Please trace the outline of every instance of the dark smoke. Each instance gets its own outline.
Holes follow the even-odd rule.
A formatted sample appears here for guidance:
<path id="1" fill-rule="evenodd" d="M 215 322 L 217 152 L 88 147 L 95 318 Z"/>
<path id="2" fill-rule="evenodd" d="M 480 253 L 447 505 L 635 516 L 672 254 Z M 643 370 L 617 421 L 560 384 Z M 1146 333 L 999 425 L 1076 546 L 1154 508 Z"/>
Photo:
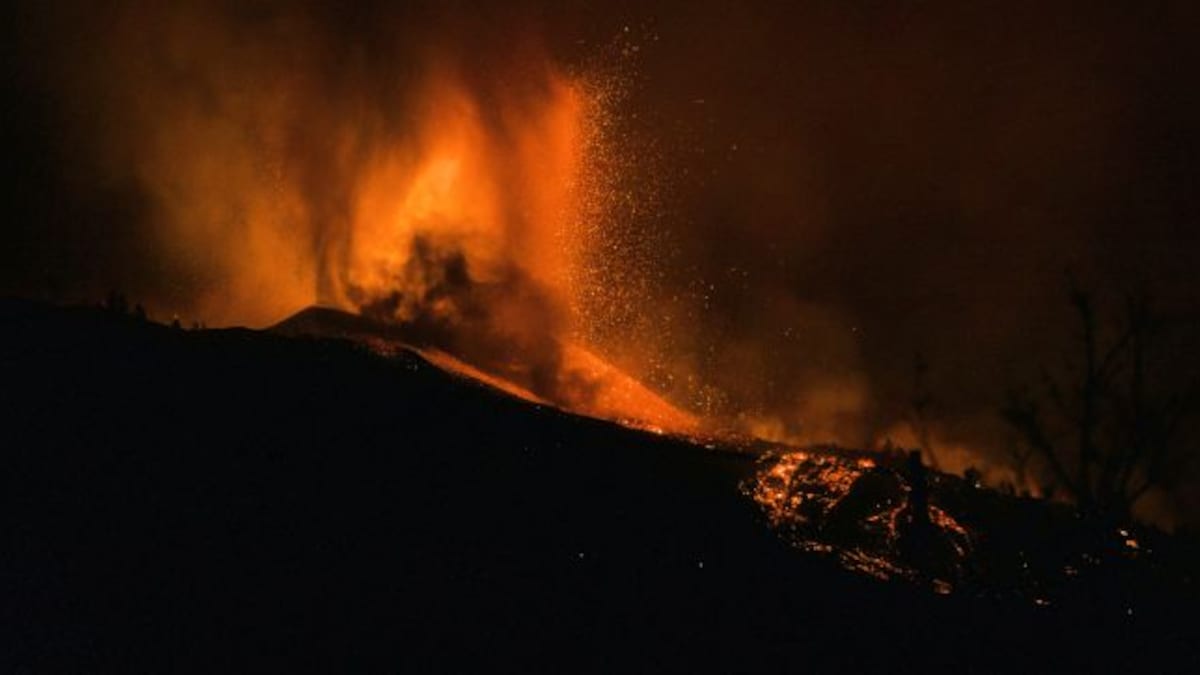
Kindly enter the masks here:
<path id="1" fill-rule="evenodd" d="M 396 326 L 407 341 L 417 346 L 442 349 L 490 373 L 497 374 L 545 399 L 580 401 L 578 388 L 571 385 L 562 371 L 562 344 L 554 337 L 563 333 L 555 324 L 565 312 L 555 305 L 552 295 L 515 265 L 506 265 L 495 280 L 477 281 L 472 278 L 466 256 L 459 250 L 431 244 L 426 237 L 415 236 L 410 255 L 393 288 L 420 290 L 407 293 L 397 290 L 377 297 L 362 289 L 350 288 L 350 297 L 363 315 Z"/>

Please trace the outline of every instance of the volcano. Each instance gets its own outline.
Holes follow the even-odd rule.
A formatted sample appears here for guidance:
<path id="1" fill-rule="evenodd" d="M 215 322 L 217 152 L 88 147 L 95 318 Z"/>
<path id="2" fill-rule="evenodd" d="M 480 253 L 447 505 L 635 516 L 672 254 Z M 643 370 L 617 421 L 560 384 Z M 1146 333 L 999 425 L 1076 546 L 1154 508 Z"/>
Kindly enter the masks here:
<path id="1" fill-rule="evenodd" d="M 300 311 L 269 328 L 270 332 L 293 337 L 311 337 L 349 340 L 382 355 L 409 351 L 449 372 L 484 384 L 530 402 L 555 405 L 569 411 L 659 433 L 672 432 L 684 435 L 698 435 L 703 426 L 699 418 L 673 405 L 652 389 L 612 365 L 584 345 L 550 337 L 555 355 L 552 375 L 559 383 L 542 394 L 532 391 L 522 369 L 525 360 L 520 353 L 489 352 L 489 357 L 481 362 L 457 352 L 455 336 L 418 322 L 400 323 L 380 320 L 330 307 L 314 306 Z"/>
<path id="2" fill-rule="evenodd" d="M 1163 574 L 1134 574 L 1110 557 L 1080 559 L 1079 584 L 1054 595 L 1030 582 L 956 587 L 948 596 L 904 576 L 845 564 L 887 558 L 886 524 L 872 518 L 904 497 L 886 459 L 834 450 L 776 448 L 759 459 L 745 448 L 652 433 L 530 402 L 449 372 L 414 350 L 364 348 L 366 338 L 404 340 L 403 333 L 339 311 L 309 310 L 268 332 L 239 329 L 185 331 L 95 309 L 6 302 L 2 304 L 5 447 L 3 555 L 0 559 L 4 668 L 77 672 L 278 669 L 513 669 L 735 671 L 793 669 L 949 669 L 987 655 L 996 669 L 1162 667 L 1198 658 L 1194 629 L 1175 621 L 1195 598 L 1191 580 Z M 989 565 L 997 540 L 1010 541 L 1034 569 L 1049 559 L 1031 554 L 1048 547 L 1028 533 L 1043 533 L 1068 550 L 1085 528 L 1070 516 L 967 487 L 959 478 L 935 475 L 930 498 L 971 532 L 988 533 L 962 567 Z M 1175 549 L 1159 560 L 1186 560 L 1171 541 L 1138 534 L 1141 548 Z M 791 503 L 770 500 L 783 483 L 791 486 Z"/>

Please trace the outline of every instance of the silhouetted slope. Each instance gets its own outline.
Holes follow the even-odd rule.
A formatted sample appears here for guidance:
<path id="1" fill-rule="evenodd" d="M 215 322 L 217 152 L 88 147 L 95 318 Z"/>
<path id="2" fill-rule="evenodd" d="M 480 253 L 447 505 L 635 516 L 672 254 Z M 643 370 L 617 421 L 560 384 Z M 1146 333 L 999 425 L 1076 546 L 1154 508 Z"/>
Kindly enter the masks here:
<path id="1" fill-rule="evenodd" d="M 409 353 L 383 359 L 348 341 L 292 338 L 246 330 L 180 331 L 101 313 L 5 301 L 0 307 L 3 446 L 0 574 L 0 669 L 138 672 L 488 670 L 867 670 L 1151 668 L 1196 661 L 1194 629 L 1150 607 L 1136 619 L 994 600 L 934 596 L 906 585 L 874 582 L 789 549 L 764 527 L 758 509 L 736 487 L 754 469 L 748 459 L 528 404 L 442 372 Z"/>
<path id="2" fill-rule="evenodd" d="M 293 337 L 323 337 L 353 339 L 367 337 L 381 337 L 402 340 L 406 337 L 401 325 L 387 324 L 365 316 L 350 313 L 334 308 L 318 306 L 313 306 L 304 309 L 290 316 L 269 328 L 270 332 Z"/>

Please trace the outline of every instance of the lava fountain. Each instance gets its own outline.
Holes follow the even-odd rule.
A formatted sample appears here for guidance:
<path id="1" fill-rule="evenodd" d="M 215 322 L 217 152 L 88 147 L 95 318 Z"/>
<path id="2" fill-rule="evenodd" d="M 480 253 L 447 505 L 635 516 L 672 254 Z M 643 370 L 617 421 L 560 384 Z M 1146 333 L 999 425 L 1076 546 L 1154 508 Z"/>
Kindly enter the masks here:
<path id="1" fill-rule="evenodd" d="M 589 235 L 604 217 L 607 194 L 592 154 L 606 151 L 595 125 L 605 112 L 592 84 L 545 66 L 522 88 L 473 90 L 455 72 L 435 72 L 424 87 L 414 137 L 377 149 L 363 162 L 344 239 L 326 251 L 325 265 L 331 291 L 327 301 L 402 328 L 407 338 L 445 365 L 464 364 L 508 385 L 504 387 L 581 413 L 675 431 L 694 431 L 699 422 L 636 380 L 614 368 L 579 338 L 589 317 L 579 310 L 585 280 L 581 268 L 596 263 Z"/>

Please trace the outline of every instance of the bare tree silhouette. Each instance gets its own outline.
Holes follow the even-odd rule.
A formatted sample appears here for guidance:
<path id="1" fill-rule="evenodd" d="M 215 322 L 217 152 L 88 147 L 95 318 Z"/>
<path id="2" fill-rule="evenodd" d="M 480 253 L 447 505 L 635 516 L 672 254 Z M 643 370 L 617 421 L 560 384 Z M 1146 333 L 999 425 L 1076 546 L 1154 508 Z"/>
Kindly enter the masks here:
<path id="1" fill-rule="evenodd" d="M 1106 341 L 1091 293 L 1073 287 L 1069 298 L 1080 329 L 1075 352 L 1058 375 L 1043 369 L 1041 394 L 1032 393 L 1029 388 L 1010 392 L 1001 413 L 1028 448 L 1028 454 L 1014 453 L 1024 463 L 1032 458 L 1039 459 L 1052 476 L 1054 488 L 1065 492 L 1083 509 L 1119 519 L 1129 519 L 1133 505 L 1152 488 L 1172 489 L 1191 457 L 1178 443 L 1183 423 L 1195 412 L 1199 389 L 1195 376 L 1180 387 L 1163 376 L 1159 339 L 1170 326 L 1156 314 L 1146 294 L 1129 296 L 1123 317 Z"/>

